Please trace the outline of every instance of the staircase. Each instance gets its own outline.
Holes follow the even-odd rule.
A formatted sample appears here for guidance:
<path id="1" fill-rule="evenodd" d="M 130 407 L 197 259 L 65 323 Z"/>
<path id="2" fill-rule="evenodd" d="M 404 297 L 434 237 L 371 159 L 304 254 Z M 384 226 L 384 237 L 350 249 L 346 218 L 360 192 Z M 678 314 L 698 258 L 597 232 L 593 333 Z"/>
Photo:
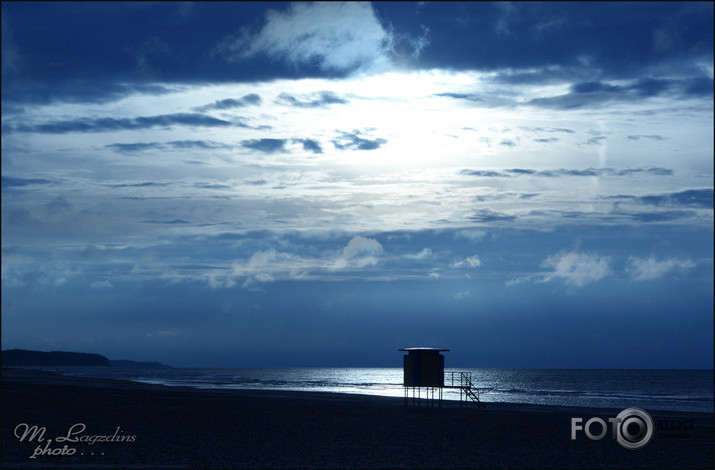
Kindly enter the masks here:
<path id="1" fill-rule="evenodd" d="M 486 405 L 480 401 L 479 396 L 479 390 L 475 388 L 470 379 L 466 386 L 462 388 L 465 393 L 472 401 L 476 403 L 478 407 L 486 407 Z"/>
<path id="2" fill-rule="evenodd" d="M 462 402 L 461 397 L 463 392 L 465 398 L 464 400 L 465 406 L 468 404 L 467 398 L 476 403 L 478 407 L 484 408 L 487 405 L 480 401 L 479 394 L 479 389 L 475 387 L 471 380 L 471 372 L 445 372 L 445 387 L 452 388 L 460 388 L 460 407 Z"/>

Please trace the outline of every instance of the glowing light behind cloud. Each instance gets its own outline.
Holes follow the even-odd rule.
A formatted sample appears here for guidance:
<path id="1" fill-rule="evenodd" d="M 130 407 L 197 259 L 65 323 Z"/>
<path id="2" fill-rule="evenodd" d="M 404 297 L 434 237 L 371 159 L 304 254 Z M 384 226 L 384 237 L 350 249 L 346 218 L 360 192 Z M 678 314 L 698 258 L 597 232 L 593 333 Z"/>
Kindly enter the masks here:
<path id="1" fill-rule="evenodd" d="M 508 9 L 486 3 L 197 3 L 190 10 L 159 2 L 140 6 L 12 2 L 3 5 L 2 227 L 3 341 L 27 340 L 7 347 L 46 346 L 51 339 L 35 337 L 27 318 L 40 319 L 60 341 L 78 335 L 158 350 L 146 338 L 162 338 L 174 357 L 184 357 L 170 330 L 210 351 L 217 342 L 204 339 L 252 326 L 263 332 L 286 325 L 322 325 L 329 336 L 344 338 L 348 349 L 364 343 L 376 328 L 357 333 L 350 320 L 374 311 L 385 337 L 402 335 L 405 317 L 418 330 L 481 358 L 476 345 L 534 320 L 536 326 L 494 350 L 496 357 L 531 357 L 521 346 L 537 335 L 558 346 L 569 325 L 593 333 L 589 325 L 638 333 L 630 306 L 641 306 L 667 345 L 676 331 L 698 348 L 691 358 L 712 357 L 712 339 L 700 337 L 712 328 L 713 109 L 712 96 L 712 5 L 708 3 L 527 3 Z M 584 323 L 569 323 L 574 306 L 585 306 Z M 676 325 L 667 311 L 688 303 Z M 444 317 L 449 328 L 439 331 L 431 322 Z M 263 353 L 273 354 L 271 340 L 260 340 Z M 193 334 L 198 322 L 206 333 L 203 340 Z M 483 332 L 483 341 L 473 341 L 471 331 Z M 75 311 L 89 322 L 71 322 Z M 564 357 L 557 346 L 547 356 Z M 294 327 L 276 333 L 290 337 Z M 602 346 L 594 340 L 583 351 Z"/>

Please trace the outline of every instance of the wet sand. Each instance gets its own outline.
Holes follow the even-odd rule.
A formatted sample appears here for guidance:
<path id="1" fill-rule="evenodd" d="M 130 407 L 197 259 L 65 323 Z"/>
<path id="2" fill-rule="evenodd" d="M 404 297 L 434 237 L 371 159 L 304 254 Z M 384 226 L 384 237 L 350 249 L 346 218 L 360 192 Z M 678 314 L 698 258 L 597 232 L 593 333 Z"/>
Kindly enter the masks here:
<path id="1" fill-rule="evenodd" d="M 119 381 L 70 378 L 44 372 L 3 369 L 1 413 L 2 421 L 2 468 L 493 468 L 497 467 L 600 468 L 713 468 L 713 414 L 648 411 L 658 425 L 651 443 L 639 450 L 627 450 L 608 435 L 597 442 L 580 433 L 576 440 L 571 440 L 571 418 L 614 417 L 622 410 L 498 404 L 488 404 L 488 408 L 458 408 L 457 403 L 445 402 L 443 408 L 405 407 L 402 399 L 327 393 L 226 390 L 200 390 Z M 18 436 L 34 425 L 46 430 L 29 442 L 32 431 L 21 441 Z"/>

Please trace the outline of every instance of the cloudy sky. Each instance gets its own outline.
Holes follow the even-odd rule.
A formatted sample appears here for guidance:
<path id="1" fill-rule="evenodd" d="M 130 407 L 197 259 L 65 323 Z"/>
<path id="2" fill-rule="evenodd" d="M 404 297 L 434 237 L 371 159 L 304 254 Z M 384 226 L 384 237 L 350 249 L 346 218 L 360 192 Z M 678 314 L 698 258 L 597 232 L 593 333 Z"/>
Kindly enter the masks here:
<path id="1" fill-rule="evenodd" d="M 401 366 L 400 346 L 449 347 L 448 366 L 531 368 L 713 368 L 713 3 L 184 3 L 2 3 L 2 347 L 96 352 L 115 359 L 156 360 L 179 366 Z"/>

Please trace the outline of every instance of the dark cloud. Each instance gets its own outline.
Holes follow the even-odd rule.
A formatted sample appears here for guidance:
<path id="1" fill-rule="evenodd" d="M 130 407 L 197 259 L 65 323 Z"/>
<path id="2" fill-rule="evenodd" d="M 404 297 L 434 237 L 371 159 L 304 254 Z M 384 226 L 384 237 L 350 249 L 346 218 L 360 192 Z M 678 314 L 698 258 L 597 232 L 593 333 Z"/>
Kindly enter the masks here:
<path id="1" fill-rule="evenodd" d="M 713 188 L 705 189 L 691 189 L 682 191 L 657 195 L 652 195 L 640 197 L 639 200 L 645 204 L 659 206 L 675 206 L 692 207 L 708 209 L 713 209 Z"/>
<path id="2" fill-rule="evenodd" d="M 20 115 L 26 113 L 26 107 L 22 106 L 17 106 L 9 104 L 2 103 L 2 116 Z"/>
<path id="3" fill-rule="evenodd" d="M 189 15 L 179 15 L 175 5 L 145 4 L 110 4 L 91 6 L 68 3 L 52 5 L 18 4 L 10 6 L 3 4 L 3 24 L 6 17 L 10 18 L 16 50 L 22 51 L 23 67 L 9 77 L 3 69 L 2 101 L 44 103 L 61 101 L 76 102 L 103 102 L 119 99 L 150 83 L 188 83 L 254 81 L 275 78 L 296 78 L 300 76 L 296 70 L 256 58 L 248 68 L 227 63 L 210 54 L 223 37 L 249 25 L 273 6 L 257 4 L 195 5 Z M 318 76 L 317 68 L 311 75 Z M 6 48 L 3 40 L 3 58 Z"/>
<path id="4" fill-rule="evenodd" d="M 247 106 L 260 104 L 262 100 L 258 94 L 248 94 L 239 99 L 234 99 L 230 98 L 216 101 L 214 103 L 196 108 L 197 111 L 224 110 L 243 107 Z"/>
<path id="5" fill-rule="evenodd" d="M 182 219 L 174 219 L 172 220 L 163 221 L 161 220 L 145 220 L 141 221 L 142 223 L 159 224 L 174 225 L 185 224 L 189 224 L 191 223 L 187 221 Z"/>
<path id="6" fill-rule="evenodd" d="M 714 83 L 713 78 L 707 77 L 696 77 L 688 80 L 683 83 L 683 88 L 682 92 L 685 97 L 704 97 L 713 95 Z"/>
<path id="7" fill-rule="evenodd" d="M 114 184 L 110 186 L 120 188 L 131 187 L 162 187 L 170 185 L 168 183 L 146 182 L 140 183 L 128 183 Z"/>
<path id="8" fill-rule="evenodd" d="M 189 113 L 177 113 L 173 114 L 131 118 L 112 118 L 108 117 L 98 118 L 83 118 L 32 125 L 3 125 L 3 131 L 10 132 L 23 132 L 53 134 L 100 132 L 147 129 L 158 127 L 171 127 L 176 125 L 198 127 L 226 127 L 233 126 L 246 127 L 240 123 L 234 123 L 201 114 Z"/>
<path id="9" fill-rule="evenodd" d="M 130 83 L 117 83 L 110 76 L 103 80 L 92 81 L 79 77 L 44 81 L 36 76 L 15 80 L 2 78 L 5 88 L 2 92 L 3 112 L 7 109 L 6 103 L 41 104 L 47 104 L 59 102 L 101 104 L 119 100 L 131 95 L 161 95 L 176 92 L 174 88 L 151 83 L 134 82 Z"/>
<path id="10" fill-rule="evenodd" d="M 534 142 L 543 143 L 554 143 L 558 141 L 558 139 L 556 138 L 536 138 L 538 139 L 533 139 Z"/>
<path id="11" fill-rule="evenodd" d="M 507 173 L 519 175 L 525 175 L 542 174 L 545 176 L 551 176 L 548 171 L 538 171 L 530 169 L 520 169 L 518 168 L 514 169 L 505 170 L 506 174 Z"/>
<path id="12" fill-rule="evenodd" d="M 621 213 L 621 214 L 640 222 L 665 222 L 692 217 L 696 214 L 692 211 L 682 210 L 671 210 L 669 211 L 637 212 L 631 213 Z"/>
<path id="13" fill-rule="evenodd" d="M 604 172 L 599 169 L 589 168 L 590 169 L 578 170 L 559 170 L 560 175 L 567 176 L 588 176 L 586 177 L 595 176 L 599 176 L 606 172 Z M 551 174 L 547 176 L 552 176 Z"/>
<path id="14" fill-rule="evenodd" d="M 275 153 L 284 152 L 287 140 L 283 139 L 263 138 L 265 139 L 255 139 L 242 141 L 241 144 L 243 147 L 259 151 L 270 154 Z"/>
<path id="15" fill-rule="evenodd" d="M 387 142 L 387 140 L 382 138 L 370 139 L 363 138 L 360 131 L 353 131 L 352 133 L 342 132 L 340 137 L 337 138 L 331 141 L 337 149 L 344 150 L 374 150 L 379 148 Z"/>
<path id="16" fill-rule="evenodd" d="M 672 80 L 657 79 L 646 77 L 640 79 L 629 88 L 636 92 L 639 96 L 648 97 L 657 96 L 661 94 L 674 84 Z"/>
<path id="17" fill-rule="evenodd" d="M 659 167 L 646 167 L 642 168 L 638 168 L 618 170 L 611 168 L 589 168 L 580 170 L 572 169 L 538 170 L 531 169 L 517 168 L 495 171 L 497 170 L 477 170 L 463 169 L 459 173 L 466 176 L 485 177 L 498 177 L 507 178 L 517 176 L 559 177 L 570 176 L 575 176 L 579 177 L 588 176 L 628 176 L 636 174 L 647 174 L 657 176 L 669 176 L 673 174 L 673 170 Z"/>
<path id="18" fill-rule="evenodd" d="M 557 218 L 573 219 L 583 217 L 587 215 L 587 214 L 581 211 L 565 210 L 532 210 L 527 213 L 526 216 L 531 217 L 547 217 L 552 219 Z"/>
<path id="19" fill-rule="evenodd" d="M 334 104 L 348 104 L 349 101 L 332 92 L 326 91 L 322 91 L 311 94 L 298 97 L 285 93 L 281 93 L 276 100 L 276 103 L 286 105 L 304 108 L 314 108 L 325 107 Z"/>
<path id="20" fill-rule="evenodd" d="M 182 141 L 173 141 L 166 143 L 171 147 L 177 149 L 202 149 L 207 150 L 221 148 L 228 148 L 227 145 L 211 141 L 199 140 L 186 140 Z"/>
<path id="21" fill-rule="evenodd" d="M 578 94 L 591 93 L 603 91 L 608 92 L 616 92 L 622 89 L 621 87 L 617 86 L 608 85 L 604 83 L 600 82 L 584 82 L 582 83 L 577 83 L 572 85 L 572 93 Z"/>
<path id="22" fill-rule="evenodd" d="M 167 200 L 171 199 L 172 200 L 176 199 L 175 197 L 163 196 L 144 197 L 142 196 L 121 196 L 117 198 L 119 199 L 126 200 L 140 200 L 138 201 L 147 200 Z"/>
<path id="23" fill-rule="evenodd" d="M 641 139 L 658 140 L 664 140 L 663 136 L 657 135 L 629 135 L 626 137 L 630 140 L 636 140 L 636 141 Z"/>
<path id="24" fill-rule="evenodd" d="M 515 69 L 501 70 L 492 78 L 493 82 L 503 85 L 509 86 L 518 85 L 528 85 L 558 83 L 578 80 L 589 74 L 585 67 L 573 66 L 546 66 L 548 67 L 532 68 L 527 70 Z"/>
<path id="25" fill-rule="evenodd" d="M 460 171 L 460 174 L 467 176 L 486 177 L 509 177 L 500 171 L 488 170 L 469 170 L 465 169 Z"/>
<path id="26" fill-rule="evenodd" d="M 371 7 L 395 42 L 386 58 L 406 68 L 497 71 L 494 81 L 506 84 L 542 83 L 568 81 L 583 85 L 575 86 L 574 95 L 582 95 L 580 102 L 541 102 L 554 107 L 583 106 L 586 95 L 619 95 L 609 80 L 638 80 L 631 93 L 642 96 L 657 96 L 670 87 L 661 74 L 683 78 L 683 84 L 677 87 L 682 96 L 712 96 L 713 80 L 698 70 L 697 64 L 713 62 L 713 6 L 711 2 L 599 3 L 560 3 L 510 4 L 508 15 L 503 5 L 478 2 L 415 5 L 410 3 L 378 2 Z M 178 14 L 175 4 L 151 3 L 136 5 L 129 3 L 87 5 L 70 3 L 7 2 L 3 4 L 3 32 L 12 30 L 11 41 L 3 41 L 3 103 L 100 102 L 115 100 L 134 92 L 165 92 L 171 85 L 146 88 L 150 84 L 241 82 L 318 77 L 339 78 L 348 73 L 322 67 L 319 60 L 296 64 L 257 54 L 230 61 L 221 52 L 221 45 L 259 27 L 269 9 L 285 13 L 291 6 L 258 2 L 196 3 L 189 14 Z M 213 103 L 217 109 L 242 103 L 237 100 Z M 577 92 L 591 86 L 589 94 Z M 465 93 L 463 99 L 479 98 Z"/>
<path id="27" fill-rule="evenodd" d="M 559 133 L 567 133 L 571 134 L 575 133 L 575 131 L 571 129 L 563 128 L 542 128 L 539 127 L 535 128 L 529 128 L 540 132 Z"/>
<path id="28" fill-rule="evenodd" d="M 444 92 L 446 93 L 438 93 L 433 96 L 448 97 L 458 99 L 462 99 L 470 101 L 479 102 L 483 102 L 484 100 L 476 94 L 472 94 L 454 93 Z"/>
<path id="29" fill-rule="evenodd" d="M 528 104 L 541 107 L 566 110 L 599 105 L 613 101 L 634 101 L 669 94 L 677 98 L 691 98 L 689 97 L 711 95 L 713 90 L 713 80 L 708 77 L 700 77 L 681 79 L 660 79 L 645 77 L 633 81 L 627 85 L 614 85 L 601 81 L 580 82 L 572 84 L 570 93 L 551 97 L 533 99 Z"/>
<path id="30" fill-rule="evenodd" d="M 293 139 L 293 143 L 294 142 L 302 144 L 304 150 L 309 151 L 315 154 L 322 154 L 323 152 L 322 148 L 318 142 L 314 140 L 310 139 Z"/>
<path id="31" fill-rule="evenodd" d="M 135 143 L 118 143 L 106 145 L 105 147 L 118 152 L 125 153 L 131 153 L 157 149 L 201 149 L 206 150 L 222 148 L 229 148 L 227 145 L 211 141 L 195 140 L 186 140 L 184 141 L 172 141 L 164 143 L 154 142 L 143 143 L 139 142 Z"/>
<path id="32" fill-rule="evenodd" d="M 713 188 L 692 189 L 676 192 L 645 196 L 623 195 L 612 196 L 605 198 L 615 200 L 611 213 L 615 215 L 646 223 L 659 222 L 665 222 L 682 219 L 697 217 L 698 213 L 694 209 L 713 209 Z M 660 208 L 655 210 L 629 210 L 623 206 L 627 203 L 631 205 L 636 204 Z M 691 208 L 689 210 L 679 208 Z"/>
<path id="33" fill-rule="evenodd" d="M 196 183 L 195 182 L 194 187 L 206 189 L 214 189 L 218 190 L 227 189 L 231 189 L 231 186 L 226 184 L 214 183 Z"/>
<path id="34" fill-rule="evenodd" d="M 608 139 L 604 136 L 595 136 L 590 138 L 586 141 L 581 143 L 580 145 L 601 145 L 602 141 L 604 141 Z"/>
<path id="35" fill-rule="evenodd" d="M 465 69 L 500 70 L 504 75 L 498 78 L 516 83 L 541 83 L 593 76 L 596 71 L 599 77 L 610 79 L 638 78 L 648 75 L 642 71 L 668 69 L 669 73 L 689 66 L 689 61 L 711 61 L 713 54 L 713 5 L 694 3 L 648 3 L 646 8 L 643 4 L 627 3 L 514 4 L 510 15 L 491 4 L 477 2 L 445 8 L 437 4 L 428 4 L 420 18 L 420 25 L 430 28 L 430 44 L 422 53 L 420 63 L 427 68 L 447 67 Z M 393 26 L 401 30 L 410 28 L 408 17 L 399 18 L 400 8 L 377 3 L 375 8 L 390 19 Z"/>
<path id="36" fill-rule="evenodd" d="M 158 143 L 117 143 L 106 145 L 105 147 L 118 152 L 123 153 L 131 153 L 154 149 L 159 149 L 163 148 L 163 145 Z"/>
<path id="37" fill-rule="evenodd" d="M 2 188 L 9 187 L 21 187 L 33 185 L 41 185 L 50 184 L 54 182 L 46 179 L 34 179 L 22 178 L 7 176 L 1 176 Z"/>
<path id="38" fill-rule="evenodd" d="M 523 199 L 531 199 L 535 197 L 539 196 L 539 193 L 522 193 L 512 192 L 506 191 L 508 192 L 497 192 L 481 195 L 474 196 L 473 199 L 476 202 L 487 202 L 505 200 L 513 200 L 514 198 Z"/>
<path id="39" fill-rule="evenodd" d="M 639 168 L 619 170 L 615 173 L 620 176 L 624 176 L 642 173 L 646 173 L 651 175 L 660 176 L 669 176 L 673 175 L 673 170 L 665 168 L 657 167 L 650 167 L 646 168 Z"/>
<path id="40" fill-rule="evenodd" d="M 472 215 L 467 218 L 475 222 L 493 222 L 512 221 L 516 219 L 516 216 L 509 215 L 499 212 L 494 211 L 489 209 L 481 209 L 477 211 Z"/>

